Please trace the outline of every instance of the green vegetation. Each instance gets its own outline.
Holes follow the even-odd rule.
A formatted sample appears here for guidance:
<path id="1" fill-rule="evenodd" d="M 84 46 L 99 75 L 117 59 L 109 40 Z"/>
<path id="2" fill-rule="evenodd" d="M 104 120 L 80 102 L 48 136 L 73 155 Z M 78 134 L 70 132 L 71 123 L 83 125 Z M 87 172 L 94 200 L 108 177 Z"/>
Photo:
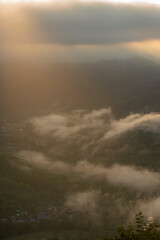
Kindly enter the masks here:
<path id="1" fill-rule="evenodd" d="M 105 238 L 105 240 L 159 240 L 160 238 L 160 224 L 154 223 L 149 223 L 145 222 L 144 218 L 141 212 L 137 214 L 136 213 L 135 223 L 131 225 L 129 225 L 126 228 L 123 226 L 118 227 L 116 236 L 115 236 L 112 238 Z"/>

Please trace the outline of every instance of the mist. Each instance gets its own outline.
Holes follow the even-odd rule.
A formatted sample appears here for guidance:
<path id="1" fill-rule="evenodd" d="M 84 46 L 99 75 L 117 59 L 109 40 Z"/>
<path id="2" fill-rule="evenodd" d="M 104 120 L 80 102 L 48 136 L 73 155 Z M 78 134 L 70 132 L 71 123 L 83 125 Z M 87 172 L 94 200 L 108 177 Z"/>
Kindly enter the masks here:
<path id="1" fill-rule="evenodd" d="M 136 3 L 132 4 L 119 3 L 71 0 L 39 3 L 0 3 L 0 163 L 0 226 L 3 237 L 9 238 L 16 234 L 23 234 L 36 231 L 45 233 L 43 239 L 50 239 L 45 234 L 50 230 L 54 232 L 54 239 L 75 239 L 79 240 L 94 239 L 104 239 L 113 235 L 117 226 L 129 223 L 138 211 L 142 211 L 144 218 L 151 217 L 156 221 L 160 221 L 160 212 L 159 208 L 160 198 L 160 90 L 160 35 L 159 31 L 160 15 L 160 9 L 158 5 Z"/>
<path id="2" fill-rule="evenodd" d="M 107 202 L 108 205 L 112 200 L 114 203 L 108 211 L 108 215 L 116 211 L 130 218 L 130 215 L 136 213 L 137 209 L 143 211 L 145 216 L 152 216 L 156 219 L 160 217 L 159 212 L 152 208 L 152 204 L 156 208 L 159 197 L 160 177 L 159 171 L 154 166 L 151 161 L 152 168 L 149 167 L 148 157 L 152 152 L 149 145 L 142 145 L 143 141 L 143 136 L 148 137 L 151 133 L 155 142 L 160 139 L 159 124 L 159 113 L 135 114 L 130 114 L 126 117 L 117 119 L 114 115 L 111 108 L 105 108 L 101 109 L 95 109 L 90 111 L 83 109 L 76 109 L 70 112 L 60 111 L 43 116 L 34 117 L 26 121 L 26 124 L 30 126 L 33 136 L 36 136 L 45 142 L 46 136 L 48 140 L 46 151 L 42 152 L 37 151 L 36 148 L 32 150 L 22 149 L 14 155 L 22 161 L 18 163 L 20 168 L 27 167 L 33 170 L 35 168 L 43 170 L 51 174 L 63 176 L 74 179 L 80 183 L 75 183 L 66 193 L 64 199 L 64 206 L 70 207 L 91 216 L 103 216 L 103 205 Z M 122 202 L 128 203 L 128 209 L 123 209 Z M 86 184 L 85 189 L 82 189 L 80 182 Z M 111 210 L 115 205 L 117 210 Z M 113 196 L 118 198 L 113 200 Z M 130 195 L 133 197 L 131 202 Z"/>

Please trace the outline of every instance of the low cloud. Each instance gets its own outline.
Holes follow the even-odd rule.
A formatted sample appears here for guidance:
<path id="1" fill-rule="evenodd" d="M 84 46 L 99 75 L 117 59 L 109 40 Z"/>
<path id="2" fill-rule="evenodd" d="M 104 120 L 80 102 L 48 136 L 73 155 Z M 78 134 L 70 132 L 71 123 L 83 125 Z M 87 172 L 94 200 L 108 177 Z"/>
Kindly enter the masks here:
<path id="1" fill-rule="evenodd" d="M 39 152 L 33 151 L 27 151 L 21 150 L 23 151 L 20 151 L 15 155 L 19 158 L 25 161 L 25 163 L 27 163 L 31 164 L 36 167 L 42 168 L 52 172 L 54 171 L 58 173 L 59 172 L 64 173 L 62 172 L 68 173 L 66 172 L 70 172 L 71 166 L 63 162 L 59 161 L 56 161 L 52 162 L 43 154 Z"/>
<path id="2" fill-rule="evenodd" d="M 43 168 L 47 170 L 52 172 L 70 175 L 74 175 L 84 179 L 88 179 L 91 181 L 97 181 L 98 179 L 102 179 L 105 181 L 117 186 L 122 186 L 135 189 L 136 190 L 147 192 L 151 192 L 157 189 L 160 185 L 160 176 L 158 173 L 154 172 L 144 169 L 140 170 L 132 166 L 126 166 L 117 164 L 110 167 L 106 167 L 102 165 L 90 163 L 86 160 L 77 162 L 77 163 L 72 165 L 59 161 L 48 160 L 43 154 L 35 152 L 21 151 L 16 155 L 20 158 L 38 167 Z"/>
<path id="3" fill-rule="evenodd" d="M 112 184 L 119 185 L 120 185 L 142 191 L 150 192 L 154 190 L 159 186 L 160 186 L 160 175 L 157 173 L 146 170 L 147 169 L 139 170 L 132 166 L 125 166 L 117 164 L 110 167 L 105 167 L 101 165 L 97 164 L 93 164 L 86 161 L 81 161 L 79 162 L 78 162 L 75 168 L 76 172 L 78 172 L 82 174 L 82 176 L 95 179 L 97 177 L 102 178 L 106 180 Z"/>
<path id="4" fill-rule="evenodd" d="M 99 194 L 100 194 L 99 191 L 85 191 L 83 192 L 73 193 L 68 196 L 65 202 L 65 206 L 70 207 L 72 208 L 88 214 L 92 216 L 96 215 L 97 213 L 98 204 Z"/>
<path id="5" fill-rule="evenodd" d="M 107 109 L 103 108 L 105 109 L 95 110 L 88 112 L 78 111 L 74 111 L 69 114 L 52 114 L 45 116 L 31 119 L 30 122 L 34 128 L 35 131 L 41 135 L 49 135 L 55 137 L 59 139 L 65 139 L 71 137 L 75 137 L 81 132 L 85 130 L 89 130 L 92 131 L 92 134 L 99 132 L 99 130 L 104 131 L 105 123 L 105 122 L 109 121 L 111 114 L 111 109 Z"/>
<path id="6" fill-rule="evenodd" d="M 146 201 L 141 201 L 137 206 L 137 208 L 141 209 L 139 210 L 142 211 L 144 215 L 148 217 L 152 216 L 155 219 L 160 218 L 160 197 L 157 197 L 150 200 Z"/>
<path id="7" fill-rule="evenodd" d="M 139 130 L 149 131 L 153 133 L 160 134 L 160 113 L 138 114 L 131 114 L 124 118 L 116 120 L 112 114 L 111 109 L 107 109 L 103 108 L 105 109 L 94 110 L 90 112 L 74 111 L 69 114 L 52 114 L 45 116 L 30 119 L 30 122 L 36 132 L 41 135 L 48 135 L 57 138 L 61 140 L 78 137 L 86 137 L 90 136 L 90 139 L 95 140 L 95 143 L 100 145 L 103 141 L 108 140 L 112 138 L 118 137 L 130 131 Z M 89 141 L 86 145 L 90 143 Z"/>
<path id="8" fill-rule="evenodd" d="M 139 114 L 132 114 L 128 116 L 125 118 L 118 120 L 113 120 L 110 125 L 110 129 L 106 133 L 102 139 L 105 140 L 118 136 L 119 136 L 129 131 L 132 131 L 136 129 L 140 129 L 151 132 L 160 134 L 160 114 L 158 113 L 151 113 L 149 114 L 143 114 L 145 115 Z"/>
<path id="9" fill-rule="evenodd" d="M 136 140 L 137 134 L 131 134 L 131 139 L 129 132 L 140 131 L 150 132 L 156 134 L 154 141 L 156 141 L 156 145 L 159 141 L 158 135 L 160 134 L 160 113 L 138 114 L 132 114 L 120 119 L 116 119 L 109 108 L 105 108 L 92 111 L 80 110 L 72 111 L 68 113 L 62 112 L 58 112 L 45 116 L 32 118 L 29 121 L 33 129 L 38 135 L 38 139 L 46 143 L 44 150 L 46 154 L 36 151 L 28 151 L 24 150 L 17 153 L 19 160 L 16 162 L 20 163 L 20 168 L 24 171 L 23 166 L 31 168 L 33 167 L 43 169 L 51 173 L 63 175 L 77 180 L 87 185 L 87 191 L 82 191 L 81 184 L 77 183 L 75 187 L 71 187 L 65 201 L 66 206 L 77 209 L 93 216 L 98 213 L 101 214 L 101 202 L 106 202 L 110 206 L 111 210 L 105 210 L 110 214 L 115 214 L 117 218 L 117 211 L 121 215 L 141 211 L 147 216 L 160 217 L 159 205 L 160 201 L 160 197 L 154 197 L 159 194 L 160 182 L 160 173 L 144 168 L 150 166 L 154 169 L 156 165 L 151 162 L 155 158 L 149 158 L 154 150 L 152 146 L 145 144 L 143 139 Z M 41 145 L 36 144 L 35 147 L 41 150 Z M 155 159 L 156 164 L 159 160 Z M 101 189 L 96 192 L 95 189 Z M 36 135 L 35 141 L 38 140 Z M 132 201 L 128 200 L 132 197 Z M 137 165 L 142 167 L 135 167 Z M 153 199 L 150 199 L 152 195 Z"/>

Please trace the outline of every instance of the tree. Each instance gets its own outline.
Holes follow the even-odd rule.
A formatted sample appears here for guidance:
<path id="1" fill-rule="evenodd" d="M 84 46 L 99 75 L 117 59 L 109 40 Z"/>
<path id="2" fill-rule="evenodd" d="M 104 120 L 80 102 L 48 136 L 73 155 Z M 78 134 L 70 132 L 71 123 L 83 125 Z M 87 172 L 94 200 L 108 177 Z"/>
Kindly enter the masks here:
<path id="1" fill-rule="evenodd" d="M 104 240 L 159 240 L 160 238 L 160 224 L 152 223 L 146 223 L 144 217 L 140 211 L 135 217 L 135 222 L 133 225 L 129 225 L 126 228 L 123 226 L 118 227 L 116 236 L 112 237 L 114 238 L 108 239 L 107 238 Z"/>

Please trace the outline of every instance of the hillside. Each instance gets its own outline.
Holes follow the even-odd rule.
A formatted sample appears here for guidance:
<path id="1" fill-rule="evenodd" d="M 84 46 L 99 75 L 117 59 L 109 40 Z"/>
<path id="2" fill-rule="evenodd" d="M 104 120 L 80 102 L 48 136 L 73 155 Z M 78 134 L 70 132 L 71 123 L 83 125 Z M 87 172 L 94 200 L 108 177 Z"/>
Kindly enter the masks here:
<path id="1" fill-rule="evenodd" d="M 95 235 L 99 230 L 104 237 L 106 233 L 112 234 L 117 225 L 131 218 L 139 209 L 145 212 L 145 216 L 152 216 L 156 219 L 160 218 L 159 206 L 160 182 L 160 130 L 159 98 L 160 74 L 159 65 L 147 59 L 138 57 L 125 60 L 103 61 L 92 64 L 58 64 L 44 67 L 23 63 L 12 63 L 9 71 L 1 73 L 1 83 L 3 87 L 1 106 L 0 151 L 0 208 L 1 230 L 4 223 L 7 228 L 10 222 L 18 224 L 19 220 L 24 226 L 24 232 L 14 228 L 12 235 L 29 232 L 42 230 L 47 231 L 60 229 L 74 231 L 78 229 L 91 233 L 95 228 Z M 23 79 L 25 70 L 28 74 Z"/>
<path id="2" fill-rule="evenodd" d="M 33 64 L 25 62 L 8 62 L 8 68 L 2 68 L 0 74 L 1 94 L 1 116 L 2 120 L 7 117 L 15 119 L 30 117 L 30 116 L 48 113 L 58 108 L 67 109 L 94 109 L 111 106 L 115 115 L 118 116 L 123 116 L 131 112 L 142 112 L 159 111 L 159 96 L 160 72 L 159 64 L 155 63 L 150 60 L 141 57 L 137 57 L 126 60 L 103 61 L 94 63 L 78 63 L 65 63 L 46 65 Z M 3 62 L 2 66 L 6 64 Z"/>

